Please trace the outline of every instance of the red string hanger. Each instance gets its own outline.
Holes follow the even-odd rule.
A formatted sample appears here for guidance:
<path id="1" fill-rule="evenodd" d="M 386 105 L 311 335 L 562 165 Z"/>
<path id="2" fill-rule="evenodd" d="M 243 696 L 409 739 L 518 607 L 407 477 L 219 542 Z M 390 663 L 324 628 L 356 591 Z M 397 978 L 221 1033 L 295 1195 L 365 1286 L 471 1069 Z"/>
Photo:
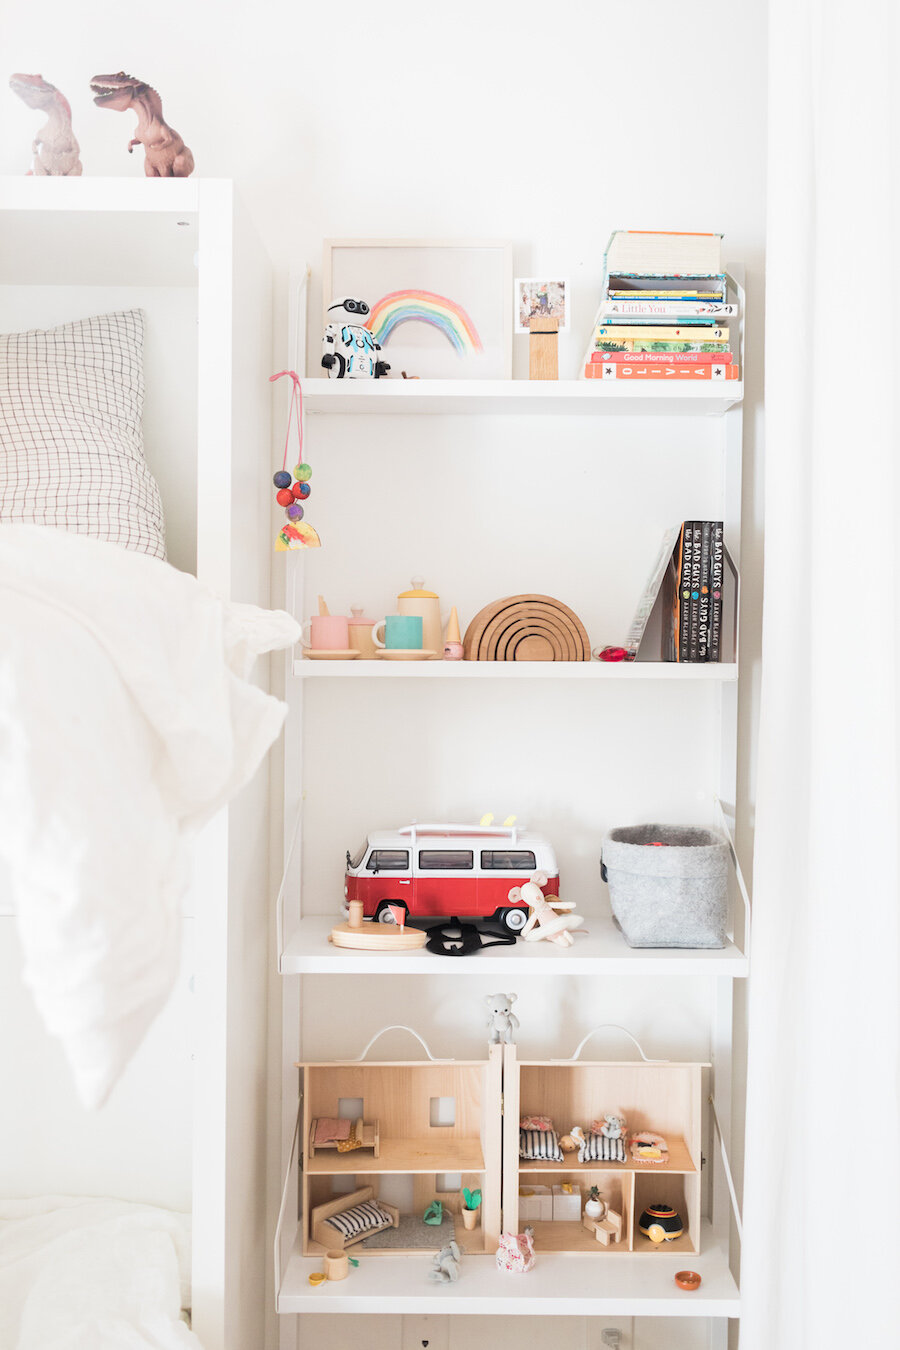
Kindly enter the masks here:
<path id="1" fill-rule="evenodd" d="M 312 475 L 311 466 L 303 460 L 303 416 L 301 380 L 293 370 L 285 370 L 269 377 L 271 383 L 287 375 L 292 379 L 292 390 L 287 427 L 282 469 L 273 475 L 277 503 L 284 508 L 286 520 L 276 539 L 275 550 L 280 551 L 320 547 L 321 541 L 317 531 L 304 519 L 305 511 L 303 503 L 312 495 L 309 480 Z M 295 412 L 296 416 L 298 449 L 297 462 L 291 472 L 286 469 Z"/>

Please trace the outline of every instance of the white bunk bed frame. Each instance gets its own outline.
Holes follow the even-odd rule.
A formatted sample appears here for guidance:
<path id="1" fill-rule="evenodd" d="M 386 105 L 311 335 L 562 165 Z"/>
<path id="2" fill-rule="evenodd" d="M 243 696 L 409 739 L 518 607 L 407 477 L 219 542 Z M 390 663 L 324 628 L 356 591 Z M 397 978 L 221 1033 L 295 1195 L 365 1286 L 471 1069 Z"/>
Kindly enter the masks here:
<path id="1" fill-rule="evenodd" d="M 149 313 L 145 426 L 147 458 L 159 480 L 166 509 L 171 561 L 225 597 L 267 606 L 272 529 L 268 454 L 271 426 L 272 268 L 228 180 L 0 178 L 0 330 L 43 326 L 138 303 Z M 266 1060 L 269 828 L 268 773 L 264 766 L 253 783 L 209 825 L 198 843 L 195 883 L 185 908 L 192 949 L 192 998 L 182 1000 L 181 1045 L 192 1044 L 190 1101 L 176 1104 L 191 1122 L 192 1143 L 178 1166 L 189 1177 L 193 1217 L 193 1326 L 206 1350 L 232 1350 L 265 1343 Z M 74 1119 L 70 1136 L 80 1140 L 68 1190 L 97 1189 L 104 1179 L 104 1127 Z M 123 1193 L 121 1166 L 109 1185 L 118 1197 L 142 1201 L 165 1189 L 166 1156 L 148 1156 L 133 1140 L 132 1195 Z M 59 1054 L 38 1043 L 27 1059 L 29 1076 L 47 1075 L 39 1102 L 67 1100 Z M 151 1052 L 149 1036 L 140 1061 L 148 1099 L 176 1091 L 170 1056 Z M 22 1155 L 0 1164 L 0 1190 L 18 1187 Z M 7 960 L 15 944 L 8 903 L 0 923 L 0 954 Z M 16 1090 L 18 1140 L 27 1139 L 29 1094 Z M 68 1132 L 64 1104 L 53 1122 L 61 1139 Z M 10 983 L 3 997 L 26 999 Z"/>

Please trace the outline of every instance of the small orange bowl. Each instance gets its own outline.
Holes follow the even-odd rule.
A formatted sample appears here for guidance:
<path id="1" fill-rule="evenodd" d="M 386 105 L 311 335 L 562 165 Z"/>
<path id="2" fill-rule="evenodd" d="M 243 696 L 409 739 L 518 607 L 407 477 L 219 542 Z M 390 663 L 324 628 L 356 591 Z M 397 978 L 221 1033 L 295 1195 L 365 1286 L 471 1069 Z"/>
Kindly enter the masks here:
<path id="1" fill-rule="evenodd" d="M 686 1291 L 692 1292 L 697 1290 L 700 1286 L 701 1282 L 701 1277 L 698 1273 L 691 1271 L 686 1270 L 675 1273 L 675 1281 L 678 1287 Z"/>

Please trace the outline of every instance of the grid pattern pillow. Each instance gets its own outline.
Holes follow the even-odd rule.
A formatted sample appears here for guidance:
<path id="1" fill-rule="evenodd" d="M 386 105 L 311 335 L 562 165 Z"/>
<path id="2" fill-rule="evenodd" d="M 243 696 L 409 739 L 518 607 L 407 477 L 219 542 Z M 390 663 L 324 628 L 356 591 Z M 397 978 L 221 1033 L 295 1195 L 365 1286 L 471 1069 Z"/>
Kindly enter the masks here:
<path id="1" fill-rule="evenodd" d="M 0 522 L 44 525 L 82 533 L 165 559 L 164 519 L 158 487 L 144 458 L 142 432 L 144 315 L 139 309 L 83 319 L 51 329 L 0 335 Z"/>
<path id="2" fill-rule="evenodd" d="M 392 1226 L 392 1216 L 374 1200 L 363 1202 L 325 1220 L 327 1224 L 340 1232 L 346 1240 L 363 1233 Z"/>
<path id="3" fill-rule="evenodd" d="M 626 1161 L 625 1145 L 623 1139 L 609 1139 L 600 1134 L 592 1134 L 585 1138 L 579 1149 L 578 1159 L 580 1163 L 591 1161 L 613 1162 L 622 1163 Z"/>
<path id="4" fill-rule="evenodd" d="M 559 1134 L 553 1130 L 543 1130 L 525 1129 L 519 1128 L 519 1158 L 527 1160 L 544 1160 L 562 1162 L 564 1157 L 559 1144 Z"/>

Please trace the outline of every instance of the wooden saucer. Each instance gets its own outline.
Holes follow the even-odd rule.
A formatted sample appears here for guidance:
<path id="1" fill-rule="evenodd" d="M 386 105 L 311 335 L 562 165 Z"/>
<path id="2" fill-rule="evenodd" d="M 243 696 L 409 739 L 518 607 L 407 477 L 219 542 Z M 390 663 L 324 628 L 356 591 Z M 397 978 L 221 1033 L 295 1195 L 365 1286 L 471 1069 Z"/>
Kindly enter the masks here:
<path id="1" fill-rule="evenodd" d="M 385 649 L 376 650 L 376 658 L 391 660 L 418 660 L 431 659 L 437 656 L 437 653 L 429 649 Z"/>
<path id="2" fill-rule="evenodd" d="M 304 659 L 321 660 L 349 660 L 358 658 L 360 654 L 358 649 L 306 649 L 304 653 Z"/>

